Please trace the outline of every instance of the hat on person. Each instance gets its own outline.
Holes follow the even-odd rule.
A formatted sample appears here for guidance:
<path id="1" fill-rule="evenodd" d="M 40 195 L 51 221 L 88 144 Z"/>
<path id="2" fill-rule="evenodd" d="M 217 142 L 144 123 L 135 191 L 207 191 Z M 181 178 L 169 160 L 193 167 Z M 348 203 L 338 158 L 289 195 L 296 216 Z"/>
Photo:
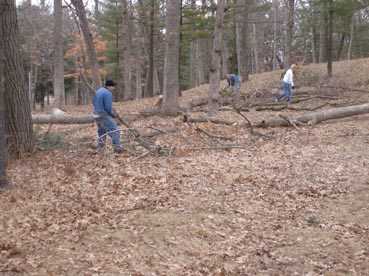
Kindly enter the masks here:
<path id="1" fill-rule="evenodd" d="M 109 86 L 116 86 L 116 84 L 113 80 L 109 79 L 105 81 L 105 85 L 106 87 Z"/>

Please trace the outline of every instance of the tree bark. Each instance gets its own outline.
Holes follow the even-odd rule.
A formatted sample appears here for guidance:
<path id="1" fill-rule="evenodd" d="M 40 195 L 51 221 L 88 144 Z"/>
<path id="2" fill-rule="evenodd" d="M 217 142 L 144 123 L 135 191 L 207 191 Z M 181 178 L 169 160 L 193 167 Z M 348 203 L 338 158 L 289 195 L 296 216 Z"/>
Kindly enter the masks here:
<path id="1" fill-rule="evenodd" d="M 4 62 L 3 47 L 3 42 L 0 38 L 0 187 L 6 186 L 7 182 L 6 170 L 7 160 L 7 152 L 6 133 L 6 129 L 5 122 L 6 124 L 5 98 L 4 75 L 4 71 L 3 66 Z M 0 18 L 4 17 L 3 16 L 3 9 L 0 9 Z M 3 37 L 2 28 L 0 28 L 0 37 Z"/>
<path id="2" fill-rule="evenodd" d="M 35 124 L 87 124 L 94 123 L 94 119 L 93 115 L 77 116 L 66 115 L 58 116 L 52 115 L 40 114 L 38 115 L 33 115 L 32 118 L 32 122 Z"/>
<path id="3" fill-rule="evenodd" d="M 250 0 L 237 0 L 236 7 L 236 16 L 235 14 L 236 22 L 236 49 L 237 55 L 238 73 L 241 77 L 242 81 L 247 81 L 249 74 L 249 40 L 248 30 L 249 8 Z"/>
<path id="4" fill-rule="evenodd" d="M 332 66 L 333 60 L 333 12 L 334 14 L 333 7 L 333 0 L 329 0 L 328 3 L 328 24 L 327 43 L 327 69 L 328 77 L 332 78 L 333 70 Z"/>
<path id="5" fill-rule="evenodd" d="M 352 17 L 350 25 L 350 36 L 348 48 L 347 53 L 347 59 L 350 60 L 351 60 L 352 52 L 352 46 L 354 35 L 355 18 L 355 14 L 353 15 L 352 16 Z"/>
<path id="6" fill-rule="evenodd" d="M 252 26 L 253 30 L 253 49 L 255 69 L 255 73 L 259 73 L 259 58 L 258 47 L 257 36 L 256 29 L 256 25 L 254 22 Z"/>
<path id="7" fill-rule="evenodd" d="M 278 17 L 279 5 L 279 1 L 277 0 L 273 0 L 272 4 L 273 6 L 273 55 L 272 62 L 273 70 L 276 70 L 277 68 L 277 57 L 276 59 L 277 53 L 277 43 L 278 27 L 277 23 Z"/>
<path id="8" fill-rule="evenodd" d="M 178 100 L 179 90 L 179 48 L 180 9 L 181 0 L 173 0 L 167 2 L 167 12 L 165 26 L 166 24 L 166 49 L 164 67 L 164 80 L 162 112 L 166 113 L 174 113 L 178 112 L 179 108 Z"/>
<path id="9" fill-rule="evenodd" d="M 131 73 L 131 59 L 132 51 L 131 53 L 132 45 L 132 36 L 130 28 L 130 15 L 127 0 L 121 0 L 122 6 L 122 22 L 120 30 L 120 47 L 121 53 L 119 56 L 119 66 L 121 77 L 120 79 L 124 81 L 121 84 L 121 91 L 123 91 L 123 95 L 120 95 L 120 100 L 129 100 L 133 98 L 132 92 Z"/>
<path id="10" fill-rule="evenodd" d="M 154 93 L 154 51 L 155 19 L 155 0 L 150 0 L 151 2 L 149 18 L 149 36 L 148 55 L 149 63 L 148 65 L 146 81 L 145 90 L 145 97 L 153 97 Z"/>
<path id="11" fill-rule="evenodd" d="M 18 42 L 18 27 L 15 3 L 13 0 L 2 0 L 0 7 L 0 27 L 2 31 L 4 62 L 3 68 L 5 73 L 5 103 L 7 108 L 6 117 L 7 122 L 6 124 L 9 137 L 8 144 L 10 152 L 20 156 L 24 153 L 33 151 L 33 134 L 31 116 L 31 111 L 24 71 L 22 64 L 22 59 L 20 53 L 21 48 Z"/>
<path id="12" fill-rule="evenodd" d="M 320 30 L 319 49 L 319 63 L 321 63 L 326 62 L 327 58 L 327 29 L 328 23 L 327 10 L 327 6 L 325 2 L 321 2 L 323 3 L 320 6 Z"/>
<path id="13" fill-rule="evenodd" d="M 209 96 L 208 115 L 213 116 L 217 114 L 219 108 L 220 88 L 220 76 L 221 64 L 222 50 L 223 36 L 224 14 L 224 0 L 218 0 L 217 5 L 216 22 L 215 20 L 214 38 L 210 71 Z"/>
<path id="14" fill-rule="evenodd" d="M 352 116 L 369 113 L 369 104 L 363 104 L 361 105 L 351 106 L 331 109 L 320 111 L 306 113 L 302 115 L 291 118 L 290 117 L 291 121 L 299 122 L 303 123 L 307 123 L 311 122 L 312 124 L 316 124 L 323 121 L 342 118 Z M 264 120 L 255 125 L 258 127 L 271 127 L 284 126 L 288 126 L 291 124 L 284 119 L 277 117 L 268 120 Z"/>
<path id="15" fill-rule="evenodd" d="M 289 68 L 291 64 L 292 47 L 293 35 L 294 24 L 295 4 L 295 0 L 288 0 L 288 13 L 287 32 L 286 46 L 285 63 L 285 68 Z"/>
<path id="16" fill-rule="evenodd" d="M 62 0 L 54 0 L 54 47 L 53 64 L 54 68 L 53 83 L 55 102 L 55 106 L 62 109 L 65 104 L 65 100 L 64 77 L 64 64 L 63 41 L 63 13 Z"/>
<path id="17" fill-rule="evenodd" d="M 94 46 L 93 36 L 90 30 L 85 8 L 84 4 L 82 0 L 71 0 L 71 2 L 75 8 L 79 21 L 83 36 L 86 46 L 87 53 L 89 66 L 92 72 L 93 87 L 96 88 L 101 86 L 101 82 L 98 63 L 97 58 L 96 50 Z"/>
<path id="18" fill-rule="evenodd" d="M 142 94 L 142 66 L 139 61 L 138 63 L 137 61 L 136 66 L 136 99 L 141 99 L 143 95 Z"/>

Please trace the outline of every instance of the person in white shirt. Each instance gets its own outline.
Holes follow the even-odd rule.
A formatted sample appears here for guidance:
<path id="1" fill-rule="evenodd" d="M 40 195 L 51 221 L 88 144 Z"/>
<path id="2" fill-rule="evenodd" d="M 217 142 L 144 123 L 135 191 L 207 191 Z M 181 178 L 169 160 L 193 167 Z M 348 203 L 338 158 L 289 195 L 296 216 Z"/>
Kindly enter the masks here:
<path id="1" fill-rule="evenodd" d="M 288 103 L 291 103 L 292 97 L 292 89 L 294 89 L 294 81 L 293 83 L 294 69 L 296 68 L 296 64 L 292 64 L 291 66 L 286 72 L 283 77 L 282 83 L 283 87 L 283 94 L 276 99 L 276 101 L 280 101 L 281 99 L 286 98 Z"/>

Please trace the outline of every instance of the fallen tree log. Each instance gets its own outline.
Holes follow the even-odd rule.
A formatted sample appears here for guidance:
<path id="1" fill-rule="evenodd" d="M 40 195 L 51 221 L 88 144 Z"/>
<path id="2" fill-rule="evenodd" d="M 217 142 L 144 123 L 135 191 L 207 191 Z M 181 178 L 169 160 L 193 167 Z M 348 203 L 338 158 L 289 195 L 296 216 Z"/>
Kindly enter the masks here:
<path id="1" fill-rule="evenodd" d="M 337 119 L 352 116 L 369 113 L 369 103 L 365 104 L 359 105 L 337 108 L 329 109 L 321 111 L 310 112 L 303 114 L 299 116 L 291 117 L 290 119 L 295 122 L 314 124 L 320 123 L 320 122 L 333 119 Z M 287 121 L 280 117 L 275 117 L 267 120 L 263 120 L 255 125 L 257 127 L 268 127 L 287 126 L 292 125 Z"/>
<path id="2" fill-rule="evenodd" d="M 214 118 L 209 117 L 205 116 L 197 117 L 195 118 L 185 114 L 183 117 L 183 122 L 194 123 L 203 123 L 210 122 L 216 124 L 233 125 L 236 123 L 234 122 L 225 120 Z"/>
<path id="3" fill-rule="evenodd" d="M 79 115 L 67 115 L 66 113 L 62 115 L 46 114 L 40 114 L 32 115 L 32 120 L 33 124 L 90 124 L 94 123 L 94 118 L 93 114 L 83 115 L 77 116 Z M 139 113 L 123 114 L 124 117 L 127 121 L 131 122 L 136 120 L 139 118 L 150 116 L 143 112 L 143 113 Z"/>
<path id="4" fill-rule="evenodd" d="M 62 115 L 40 114 L 36 114 L 38 115 L 32 115 L 32 120 L 33 124 L 89 124 L 94 123 L 94 118 L 92 114 L 80 116 Z"/>

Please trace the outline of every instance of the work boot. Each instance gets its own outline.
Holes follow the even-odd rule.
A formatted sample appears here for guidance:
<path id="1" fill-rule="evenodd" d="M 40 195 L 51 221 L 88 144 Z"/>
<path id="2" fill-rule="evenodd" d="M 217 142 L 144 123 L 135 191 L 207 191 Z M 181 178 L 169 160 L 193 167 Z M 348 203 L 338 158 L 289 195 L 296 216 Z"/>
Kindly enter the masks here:
<path id="1" fill-rule="evenodd" d="M 105 148 L 105 144 L 98 144 L 96 148 L 97 152 L 100 153 L 104 152 Z"/>
<path id="2" fill-rule="evenodd" d="M 124 149 L 123 151 L 123 147 L 119 146 L 118 146 L 114 148 L 114 153 L 120 154 L 123 153 Z"/>

